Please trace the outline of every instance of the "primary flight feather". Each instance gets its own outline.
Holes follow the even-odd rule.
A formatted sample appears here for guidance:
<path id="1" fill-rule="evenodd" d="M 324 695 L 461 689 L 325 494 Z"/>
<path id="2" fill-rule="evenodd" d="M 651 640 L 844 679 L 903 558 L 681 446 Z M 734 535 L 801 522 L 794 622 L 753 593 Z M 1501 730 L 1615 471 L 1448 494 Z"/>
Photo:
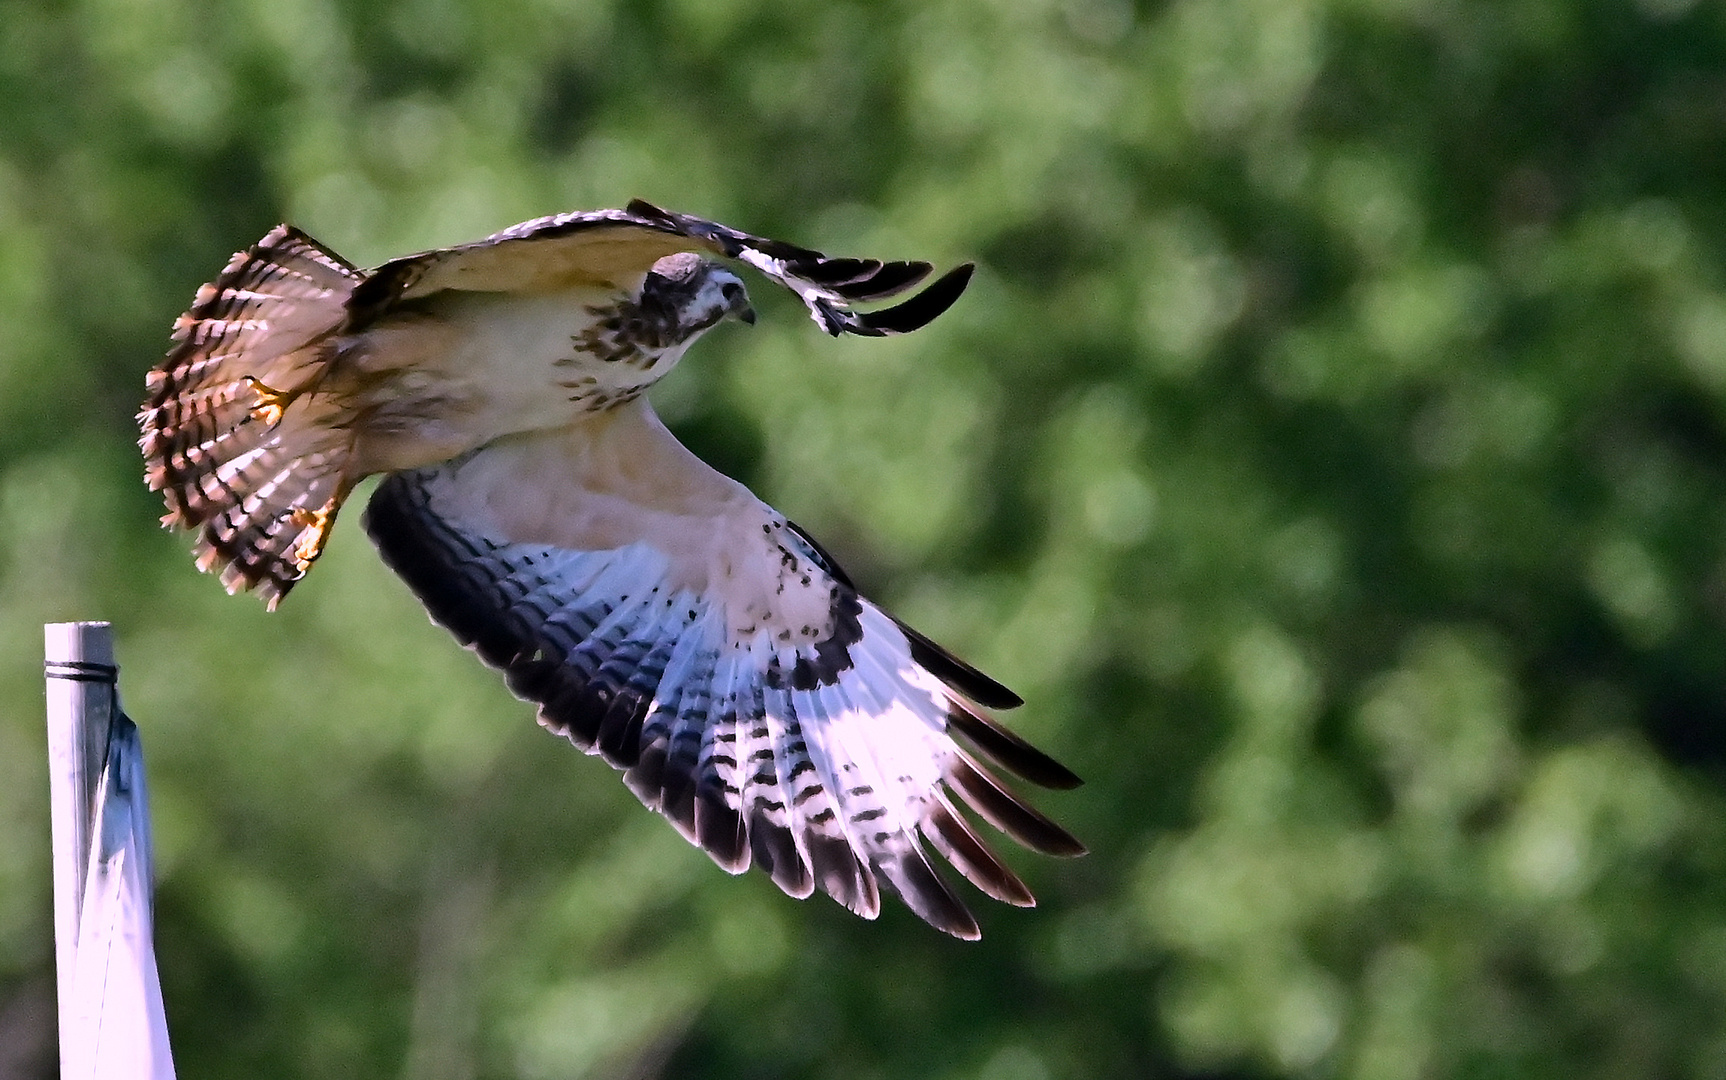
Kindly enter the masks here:
<path id="1" fill-rule="evenodd" d="M 539 707 L 540 723 L 621 770 L 628 787 L 731 873 L 756 865 L 795 898 L 819 889 L 855 912 L 873 918 L 884 886 L 934 926 L 960 937 L 978 936 L 977 922 L 929 862 L 931 848 L 990 897 L 1028 907 L 1033 896 L 975 831 L 967 810 L 1035 851 L 1079 855 L 1083 846 L 1008 788 L 995 769 L 1050 788 L 1074 787 L 1078 778 L 987 716 L 1019 698 L 868 602 L 814 540 L 739 484 L 709 468 L 669 434 L 642 394 L 718 321 L 755 319 L 742 279 L 710 255 L 745 263 L 796 294 L 827 333 L 878 336 L 914 331 L 944 312 L 964 290 L 972 268 L 962 265 L 896 306 L 860 313 L 852 305 L 900 296 L 928 276 L 929 264 L 836 258 L 635 201 L 626 208 L 559 215 L 520 224 L 479 242 L 407 256 L 364 271 L 284 224 L 232 260 L 176 323 L 172 352 L 149 376 L 140 422 L 147 483 L 165 498 L 164 525 L 197 530 L 196 561 L 233 591 L 256 590 L 273 609 L 320 555 L 343 503 L 362 477 L 385 472 L 362 520 L 383 558 L 408 584 L 432 615 Z"/>

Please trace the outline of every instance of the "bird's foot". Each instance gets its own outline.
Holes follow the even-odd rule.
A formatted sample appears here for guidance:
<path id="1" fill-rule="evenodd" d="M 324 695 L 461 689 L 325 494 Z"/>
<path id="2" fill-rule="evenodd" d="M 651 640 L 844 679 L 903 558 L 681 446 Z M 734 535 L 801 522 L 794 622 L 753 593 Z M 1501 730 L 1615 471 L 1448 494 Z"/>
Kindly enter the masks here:
<path id="1" fill-rule="evenodd" d="M 286 392 L 273 389 L 254 376 L 244 376 L 243 381 L 257 394 L 258 402 L 251 411 L 251 416 L 272 428 L 279 424 L 287 408 L 298 395 L 294 392 Z"/>
<path id="2" fill-rule="evenodd" d="M 300 507 L 293 510 L 292 521 L 302 529 L 291 553 L 292 558 L 301 573 L 306 572 L 314 561 L 319 557 L 333 527 L 340 500 L 332 498 L 316 511 Z"/>

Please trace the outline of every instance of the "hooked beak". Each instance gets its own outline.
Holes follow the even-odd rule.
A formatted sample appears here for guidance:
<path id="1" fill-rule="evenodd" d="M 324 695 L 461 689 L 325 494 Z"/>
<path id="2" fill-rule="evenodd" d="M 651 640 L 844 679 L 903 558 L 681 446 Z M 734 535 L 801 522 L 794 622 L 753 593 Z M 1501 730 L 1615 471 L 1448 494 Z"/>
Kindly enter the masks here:
<path id="1" fill-rule="evenodd" d="M 732 281 L 724 286 L 722 290 L 725 302 L 725 314 L 732 316 L 751 327 L 756 321 L 756 314 L 745 289 L 740 282 Z"/>
<path id="2" fill-rule="evenodd" d="M 724 280 L 720 287 L 723 304 L 721 318 L 728 316 L 733 317 L 748 325 L 753 325 L 756 320 L 756 313 L 751 305 L 749 296 L 742 282 L 726 271 L 721 270 L 729 280 Z"/>

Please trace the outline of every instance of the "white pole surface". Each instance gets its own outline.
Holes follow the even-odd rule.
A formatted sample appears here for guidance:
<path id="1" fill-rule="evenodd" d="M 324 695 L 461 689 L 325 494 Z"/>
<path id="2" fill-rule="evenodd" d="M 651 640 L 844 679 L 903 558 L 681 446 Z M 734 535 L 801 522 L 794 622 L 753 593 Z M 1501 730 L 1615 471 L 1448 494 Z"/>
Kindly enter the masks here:
<path id="1" fill-rule="evenodd" d="M 60 1031 L 68 1032 L 79 923 L 90 846 L 89 833 L 97 786 L 105 762 L 116 676 L 111 631 L 108 623 L 58 623 L 45 625 L 45 662 L 51 792 L 51 823 L 54 859 L 55 930 Z"/>
<path id="2" fill-rule="evenodd" d="M 54 858 L 55 922 L 62 1080 L 170 1080 L 174 1075 L 153 948 L 153 883 L 147 796 L 141 747 L 136 727 L 119 709 L 110 625 L 103 623 L 64 623 L 45 626 L 45 645 Z"/>

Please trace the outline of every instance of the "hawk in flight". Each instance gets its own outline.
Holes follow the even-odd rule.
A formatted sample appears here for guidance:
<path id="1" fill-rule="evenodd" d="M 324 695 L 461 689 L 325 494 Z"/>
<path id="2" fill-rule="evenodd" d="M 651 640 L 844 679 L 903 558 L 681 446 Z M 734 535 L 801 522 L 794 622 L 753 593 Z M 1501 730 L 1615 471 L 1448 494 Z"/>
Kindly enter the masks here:
<path id="1" fill-rule="evenodd" d="M 621 770 L 630 789 L 730 873 L 757 865 L 794 898 L 819 889 L 862 917 L 876 916 L 883 887 L 931 924 L 958 937 L 978 937 L 978 923 L 929 862 L 932 849 L 991 898 L 1028 907 L 1033 895 L 978 835 L 965 810 L 1038 852 L 1077 856 L 1084 847 L 1005 785 L 998 771 L 1053 789 L 1077 785 L 1074 774 L 994 721 L 986 711 L 1020 705 L 1016 695 L 864 599 L 830 556 L 796 525 L 693 455 L 668 432 L 643 395 L 705 330 L 728 318 L 755 321 L 743 280 L 711 255 L 747 265 L 796 294 L 827 333 L 881 336 L 915 331 L 945 311 L 966 287 L 972 267 L 962 266 L 895 306 L 860 313 L 851 306 L 901 295 L 928 276 L 928 263 L 835 258 L 636 201 L 624 209 L 564 214 L 523 223 L 475 243 L 415 254 L 363 271 L 291 226 L 282 225 L 232 260 L 176 323 L 173 350 L 149 376 L 140 422 L 147 483 L 166 500 L 165 525 L 197 530 L 197 565 L 275 606 L 319 557 L 342 504 L 362 477 L 384 473 L 362 520 L 383 558 L 454 635 L 539 707 L 539 723 Z"/>

